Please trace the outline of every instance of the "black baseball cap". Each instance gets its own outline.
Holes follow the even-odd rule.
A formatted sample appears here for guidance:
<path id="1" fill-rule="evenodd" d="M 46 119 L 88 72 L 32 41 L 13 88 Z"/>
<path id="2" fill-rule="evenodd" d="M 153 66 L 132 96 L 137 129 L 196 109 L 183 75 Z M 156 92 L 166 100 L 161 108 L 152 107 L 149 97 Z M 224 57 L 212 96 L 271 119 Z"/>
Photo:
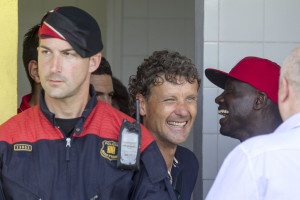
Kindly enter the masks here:
<path id="1" fill-rule="evenodd" d="M 42 20 L 40 29 L 39 30 L 39 35 L 40 39 L 53 38 L 57 38 L 65 40 L 70 43 L 70 44 L 79 55 L 84 58 L 93 56 L 98 53 L 103 49 L 103 45 L 101 37 L 101 32 L 97 22 L 92 16 L 83 10 L 76 7 L 70 6 L 66 6 L 62 7 L 59 7 L 46 13 Z"/>

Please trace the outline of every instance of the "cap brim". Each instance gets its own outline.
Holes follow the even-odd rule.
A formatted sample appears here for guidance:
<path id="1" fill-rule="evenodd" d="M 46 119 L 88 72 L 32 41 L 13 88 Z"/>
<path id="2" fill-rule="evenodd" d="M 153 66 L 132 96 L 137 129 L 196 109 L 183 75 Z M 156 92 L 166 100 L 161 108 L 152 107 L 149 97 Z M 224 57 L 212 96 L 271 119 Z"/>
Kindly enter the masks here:
<path id="1" fill-rule="evenodd" d="M 214 84 L 219 87 L 223 89 L 225 88 L 225 84 L 227 79 L 232 77 L 229 74 L 222 71 L 210 68 L 208 68 L 205 70 L 205 74 L 208 79 Z"/>

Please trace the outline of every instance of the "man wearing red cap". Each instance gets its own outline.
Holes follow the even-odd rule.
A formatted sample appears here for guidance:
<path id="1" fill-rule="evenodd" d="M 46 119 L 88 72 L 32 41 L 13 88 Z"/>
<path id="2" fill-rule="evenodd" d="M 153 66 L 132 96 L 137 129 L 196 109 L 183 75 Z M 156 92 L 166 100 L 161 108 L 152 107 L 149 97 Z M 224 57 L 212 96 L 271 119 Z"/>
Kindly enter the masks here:
<path id="1" fill-rule="evenodd" d="M 229 73 L 227 73 L 214 69 L 206 69 L 205 74 L 209 80 L 219 87 L 224 89 L 223 93 L 216 97 L 215 102 L 219 105 L 218 109 L 218 113 L 224 117 L 220 119 L 220 133 L 223 135 L 238 139 L 242 142 L 249 138 L 254 136 L 272 132 L 280 125 L 282 121 L 280 115 L 277 104 L 278 100 L 277 94 L 278 92 L 279 80 L 280 66 L 269 60 L 256 57 L 246 57 L 239 62 Z"/>
<path id="2" fill-rule="evenodd" d="M 299 91 L 300 85 L 300 47 L 298 47 L 284 61 L 281 71 L 278 98 L 278 102 L 280 113 L 284 122 L 271 134 L 254 137 L 240 144 L 228 155 L 221 168 L 213 186 L 210 191 L 206 199 L 209 200 L 238 200 L 242 199 L 261 200 L 276 200 L 299 199 L 300 193 L 299 187 L 300 183 L 300 126 L 300 95 Z"/>
<path id="3" fill-rule="evenodd" d="M 77 200 L 98 199 L 105 200 L 176 199 L 173 189 L 169 182 L 167 171 L 164 160 L 152 135 L 141 125 L 141 139 L 134 137 L 129 126 L 127 136 L 123 139 L 125 151 L 120 150 L 119 143 L 119 134 L 123 119 L 133 123 L 133 119 L 103 102 L 97 100 L 94 88 L 90 83 L 90 75 L 100 65 L 102 45 L 100 29 L 95 19 L 81 9 L 74 7 L 61 7 L 47 13 L 43 19 L 39 31 L 40 40 L 38 50 L 38 70 L 42 88 L 39 105 L 13 117 L 0 126 L 0 199 L 38 199 Z M 141 143 L 134 143 L 131 137 Z"/>

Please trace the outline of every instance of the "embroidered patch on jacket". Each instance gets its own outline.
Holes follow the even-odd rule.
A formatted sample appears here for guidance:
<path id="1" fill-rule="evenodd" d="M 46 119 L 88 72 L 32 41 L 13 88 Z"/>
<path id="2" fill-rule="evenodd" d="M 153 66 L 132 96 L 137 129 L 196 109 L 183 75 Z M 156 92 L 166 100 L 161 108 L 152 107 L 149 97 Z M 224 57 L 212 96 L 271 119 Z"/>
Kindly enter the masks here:
<path id="1" fill-rule="evenodd" d="M 24 144 L 15 144 L 14 147 L 14 151 L 32 151 L 32 145 Z"/>
<path id="2" fill-rule="evenodd" d="M 105 140 L 103 141 L 102 142 L 102 147 L 100 151 L 100 155 L 105 158 L 111 161 L 113 160 L 117 160 L 118 147 L 118 143 L 114 141 L 109 141 Z"/>

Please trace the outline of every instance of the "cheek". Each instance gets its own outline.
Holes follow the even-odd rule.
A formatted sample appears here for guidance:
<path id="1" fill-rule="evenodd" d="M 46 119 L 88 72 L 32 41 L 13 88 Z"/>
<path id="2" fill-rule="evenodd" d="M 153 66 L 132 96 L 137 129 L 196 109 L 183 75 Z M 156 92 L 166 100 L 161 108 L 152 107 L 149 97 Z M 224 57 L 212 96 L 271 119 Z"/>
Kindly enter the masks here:
<path id="1" fill-rule="evenodd" d="M 190 106 L 192 107 L 189 109 L 191 114 L 191 116 L 196 117 L 197 113 L 197 103 L 194 104 Z"/>
<path id="2" fill-rule="evenodd" d="M 234 114 L 242 117 L 247 117 L 251 111 L 253 106 L 252 102 L 250 98 L 243 98 L 235 100 L 234 100 L 231 107 Z"/>

